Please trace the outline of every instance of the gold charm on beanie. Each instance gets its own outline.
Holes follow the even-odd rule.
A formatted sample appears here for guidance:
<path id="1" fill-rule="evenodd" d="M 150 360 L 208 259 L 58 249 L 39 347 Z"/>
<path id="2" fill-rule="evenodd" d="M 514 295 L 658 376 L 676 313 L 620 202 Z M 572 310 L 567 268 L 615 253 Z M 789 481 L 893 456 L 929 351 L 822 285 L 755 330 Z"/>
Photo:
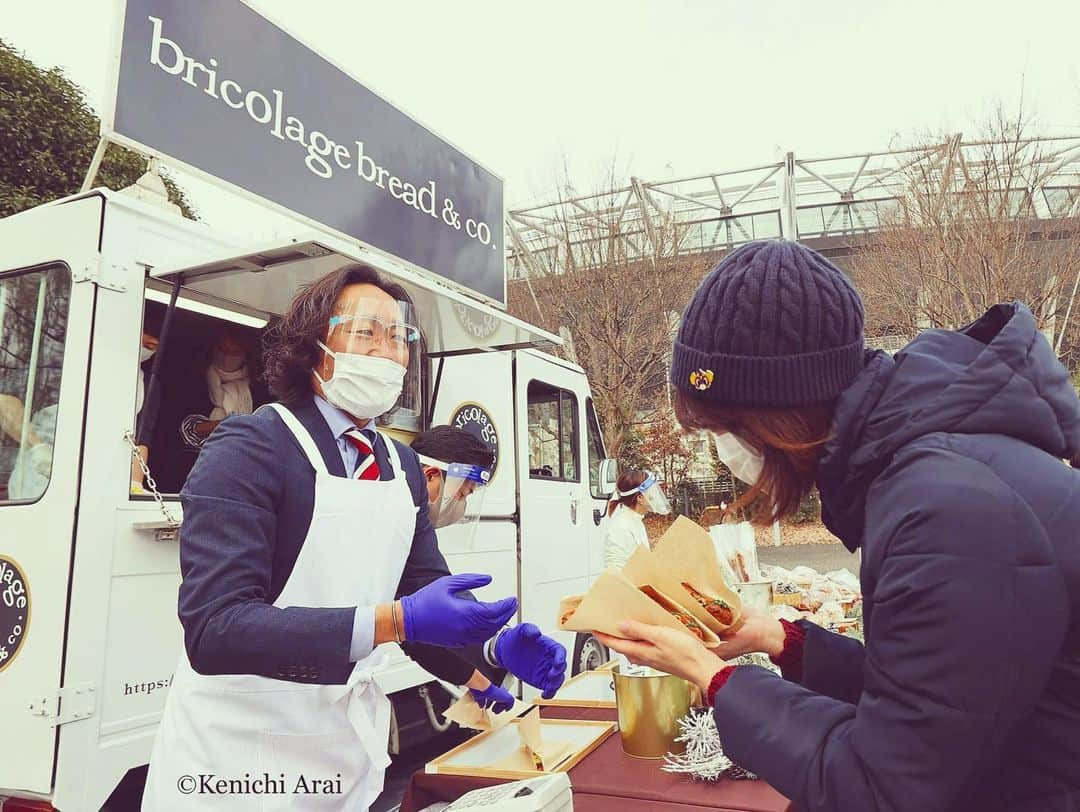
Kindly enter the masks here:
<path id="1" fill-rule="evenodd" d="M 710 388 L 714 379 L 714 374 L 712 370 L 703 369 L 699 369 L 690 373 L 689 379 L 691 386 L 700 391 L 704 391 Z"/>

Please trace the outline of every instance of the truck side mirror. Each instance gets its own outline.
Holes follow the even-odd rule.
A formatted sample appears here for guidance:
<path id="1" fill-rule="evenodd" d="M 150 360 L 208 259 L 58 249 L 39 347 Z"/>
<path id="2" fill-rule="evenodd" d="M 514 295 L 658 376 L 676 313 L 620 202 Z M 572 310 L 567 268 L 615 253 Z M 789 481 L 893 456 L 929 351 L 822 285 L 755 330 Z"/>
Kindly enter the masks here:
<path id="1" fill-rule="evenodd" d="M 605 496 L 609 496 L 615 492 L 617 486 L 618 468 L 618 462 L 614 459 L 605 459 L 601 461 L 599 469 L 599 478 L 600 490 Z"/>

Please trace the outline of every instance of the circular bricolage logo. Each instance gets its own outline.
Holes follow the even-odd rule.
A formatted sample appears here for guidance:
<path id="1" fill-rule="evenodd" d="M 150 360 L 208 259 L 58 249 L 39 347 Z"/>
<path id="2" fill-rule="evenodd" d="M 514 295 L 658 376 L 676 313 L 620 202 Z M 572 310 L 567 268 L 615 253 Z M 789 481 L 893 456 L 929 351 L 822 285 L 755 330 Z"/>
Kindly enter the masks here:
<path id="1" fill-rule="evenodd" d="M 484 314 L 460 303 L 454 303 L 453 308 L 460 324 L 473 337 L 480 340 L 488 339 L 499 329 L 500 323 L 498 317 L 488 314 Z"/>
<path id="2" fill-rule="evenodd" d="M 16 563 L 8 558 L 0 556 L 0 672 L 13 661 L 25 638 L 29 623 L 30 607 L 30 598 L 26 578 Z"/>
<path id="3" fill-rule="evenodd" d="M 499 443 L 498 434 L 494 423 L 490 416 L 482 406 L 475 403 L 468 402 L 459 406 L 452 412 L 449 423 L 452 427 L 466 431 L 483 442 L 492 451 L 494 458 L 492 465 L 492 480 L 494 480 L 499 460 Z"/>

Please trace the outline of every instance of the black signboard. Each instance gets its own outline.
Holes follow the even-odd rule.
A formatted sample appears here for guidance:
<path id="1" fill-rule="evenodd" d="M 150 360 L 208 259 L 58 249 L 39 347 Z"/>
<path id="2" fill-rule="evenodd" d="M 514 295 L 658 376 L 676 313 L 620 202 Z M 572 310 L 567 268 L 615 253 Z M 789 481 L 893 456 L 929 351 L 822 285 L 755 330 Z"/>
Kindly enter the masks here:
<path id="1" fill-rule="evenodd" d="M 103 130 L 112 140 L 165 156 L 428 271 L 499 304 L 505 305 L 502 183 L 499 178 L 239 0 L 125 0 L 115 98 Z M 358 32 L 357 47 L 363 47 L 363 37 L 375 32 Z M 448 81 L 442 74 L 431 81 Z"/>

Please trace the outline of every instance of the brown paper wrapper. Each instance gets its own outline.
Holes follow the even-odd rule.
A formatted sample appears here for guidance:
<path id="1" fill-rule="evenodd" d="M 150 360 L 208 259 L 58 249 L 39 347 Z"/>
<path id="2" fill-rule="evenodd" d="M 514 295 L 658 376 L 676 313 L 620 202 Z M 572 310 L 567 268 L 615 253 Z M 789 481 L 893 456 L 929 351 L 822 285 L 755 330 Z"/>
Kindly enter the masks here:
<path id="1" fill-rule="evenodd" d="M 739 596 L 726 585 L 710 534 L 688 518 L 679 516 L 658 541 L 651 553 L 651 559 L 641 559 L 635 565 L 635 570 L 627 573 L 639 552 L 648 552 L 643 549 L 636 552 L 624 569 L 624 573 L 637 584 L 638 570 L 649 575 L 660 589 L 675 597 L 678 603 L 689 606 L 695 617 L 716 633 L 720 633 L 739 626 L 741 618 L 741 602 Z M 723 599 L 733 608 L 735 621 L 727 626 L 711 616 L 682 586 L 683 582 L 689 583 L 697 590 L 709 596 Z"/>
<path id="2" fill-rule="evenodd" d="M 488 709 L 481 708 L 471 694 L 467 690 L 463 696 L 450 706 L 443 714 L 445 719 L 456 722 L 460 727 L 481 731 L 497 730 L 505 726 L 518 716 L 527 705 L 519 701 L 508 711 L 501 713 L 496 713 Z"/>
<path id="3" fill-rule="evenodd" d="M 610 568 L 600 576 L 586 595 L 563 599 L 559 611 L 559 629 L 567 631 L 599 632 L 620 638 L 619 624 L 628 620 L 672 628 L 695 636 L 661 604 L 646 595 L 626 577 Z M 696 617 L 693 611 L 654 584 L 645 584 L 652 587 L 665 605 Z M 708 626 L 704 624 L 705 646 L 716 647 L 721 641 Z"/>
<path id="4" fill-rule="evenodd" d="M 539 708 L 535 708 L 520 719 L 517 726 L 522 745 L 508 757 L 492 765 L 493 769 L 504 770 L 533 771 L 540 772 L 554 769 L 575 751 L 571 743 L 544 743 L 541 729 Z"/>

